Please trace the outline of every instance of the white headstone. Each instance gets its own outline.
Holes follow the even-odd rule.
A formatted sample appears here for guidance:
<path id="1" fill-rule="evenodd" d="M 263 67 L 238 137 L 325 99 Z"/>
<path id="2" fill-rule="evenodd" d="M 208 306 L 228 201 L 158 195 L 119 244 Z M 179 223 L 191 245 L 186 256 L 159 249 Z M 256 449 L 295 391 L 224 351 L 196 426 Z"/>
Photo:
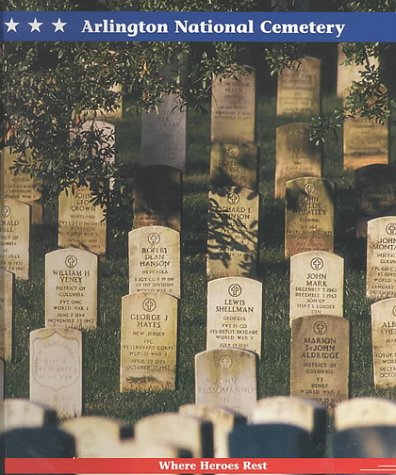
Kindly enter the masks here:
<path id="1" fill-rule="evenodd" d="M 371 426 L 396 426 L 396 404 L 394 400 L 382 398 L 366 397 L 354 398 L 350 400 L 342 402 L 335 407 L 334 419 L 335 427 L 337 431 L 348 429 Z"/>
<path id="2" fill-rule="evenodd" d="M 14 316 L 13 312 L 14 294 L 14 274 L 13 274 L 2 269 L 0 269 L 0 356 L 6 360 L 11 360 L 13 353 L 13 326 Z"/>

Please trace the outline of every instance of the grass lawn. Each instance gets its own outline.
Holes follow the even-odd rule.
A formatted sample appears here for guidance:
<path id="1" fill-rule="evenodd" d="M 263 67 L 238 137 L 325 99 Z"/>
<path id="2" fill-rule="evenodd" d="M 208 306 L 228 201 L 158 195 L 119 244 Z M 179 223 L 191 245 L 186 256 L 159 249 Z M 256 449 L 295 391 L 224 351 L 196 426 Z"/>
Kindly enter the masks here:
<path id="1" fill-rule="evenodd" d="M 84 413 L 118 417 L 131 422 L 151 413 L 176 410 L 180 404 L 194 402 L 194 355 L 205 349 L 206 305 L 206 282 L 205 265 L 207 202 L 209 163 L 209 117 L 190 112 L 189 117 L 188 142 L 188 163 L 183 185 L 182 274 L 182 296 L 179 309 L 179 317 L 177 390 L 157 393 L 119 393 L 119 373 L 121 298 L 128 291 L 127 235 L 110 238 L 108 258 L 100 264 L 100 319 L 98 331 L 84 332 L 83 349 Z M 275 141 L 275 102 L 272 96 L 259 98 L 257 117 L 257 137 L 260 147 L 260 181 L 259 190 L 261 194 L 259 279 L 264 286 L 263 355 L 259 367 L 259 397 L 289 394 L 289 369 L 290 335 L 288 310 L 289 300 L 289 263 L 283 258 L 284 203 L 274 199 Z M 365 243 L 353 239 L 353 221 L 354 205 L 352 197 L 353 174 L 342 170 L 340 137 L 332 137 L 324 147 L 324 177 L 333 180 L 337 187 L 335 252 L 345 258 L 345 316 L 351 323 L 351 353 L 350 396 L 396 396 L 396 390 L 375 390 L 373 384 L 369 303 L 365 296 Z M 56 227 L 49 221 L 47 225 L 33 227 L 32 258 L 32 278 L 26 282 L 18 281 L 16 285 L 15 314 L 15 361 L 6 364 L 6 397 L 28 397 L 29 375 L 29 332 L 44 326 L 44 254 L 57 248 Z M 140 118 L 131 113 L 117 125 L 118 159 L 137 161 L 139 157 L 140 139 Z M 333 97 L 326 97 L 323 102 L 324 111 L 330 111 L 339 101 Z M 393 138 L 392 148 L 394 161 L 396 144 Z"/>

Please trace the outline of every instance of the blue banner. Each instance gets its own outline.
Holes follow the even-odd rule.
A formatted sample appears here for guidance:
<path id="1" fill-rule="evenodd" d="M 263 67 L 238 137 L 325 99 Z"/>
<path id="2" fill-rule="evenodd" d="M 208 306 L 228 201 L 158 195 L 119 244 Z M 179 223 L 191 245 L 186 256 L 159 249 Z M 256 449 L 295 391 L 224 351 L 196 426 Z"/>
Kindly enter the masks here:
<path id="1" fill-rule="evenodd" d="M 250 12 L 144 12 L 126 11 L 122 12 L 30 11 L 8 11 L 1 14 L 1 31 L 3 41 L 70 41 L 89 42 L 110 41 L 127 42 L 131 41 L 146 42 L 150 41 L 179 42 L 213 42 L 217 41 L 234 42 L 396 42 L 396 13 L 333 13 L 302 12 L 296 13 Z"/>

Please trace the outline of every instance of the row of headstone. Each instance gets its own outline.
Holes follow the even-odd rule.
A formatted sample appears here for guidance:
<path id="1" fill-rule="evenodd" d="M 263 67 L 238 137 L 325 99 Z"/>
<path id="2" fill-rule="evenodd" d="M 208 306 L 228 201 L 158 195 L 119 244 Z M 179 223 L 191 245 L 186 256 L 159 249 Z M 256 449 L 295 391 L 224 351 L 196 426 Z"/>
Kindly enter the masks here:
<path id="1" fill-rule="evenodd" d="M 47 406 L 25 400 L 11 399 L 5 400 L 2 405 L 3 418 L 0 430 L 1 438 L 8 457 L 76 457 L 80 458 L 95 457 L 183 457 L 205 458 L 250 457 L 322 457 L 326 455 L 336 457 L 395 457 L 394 445 L 396 406 L 393 400 L 377 398 L 357 398 L 337 404 L 334 411 L 334 430 L 329 432 L 326 408 L 322 405 L 302 398 L 278 396 L 259 400 L 253 407 L 249 421 L 239 413 L 216 405 L 190 404 L 181 405 L 178 412 L 157 413 L 138 420 L 133 427 L 121 420 L 96 416 L 87 416 L 64 420 L 58 425 L 55 411 Z"/>

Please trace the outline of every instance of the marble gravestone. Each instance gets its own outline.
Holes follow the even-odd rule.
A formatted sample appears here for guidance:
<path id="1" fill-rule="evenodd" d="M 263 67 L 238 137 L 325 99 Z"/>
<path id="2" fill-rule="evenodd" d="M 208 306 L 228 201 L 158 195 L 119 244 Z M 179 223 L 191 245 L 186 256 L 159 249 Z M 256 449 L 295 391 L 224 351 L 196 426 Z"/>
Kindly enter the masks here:
<path id="1" fill-rule="evenodd" d="M 179 413 L 183 415 L 190 416 L 209 421 L 213 424 L 213 433 L 214 447 L 213 454 L 214 458 L 228 458 L 228 435 L 237 425 L 246 424 L 246 417 L 232 410 L 217 406 L 190 404 L 184 404 L 179 407 Z"/>
<path id="2" fill-rule="evenodd" d="M 47 406 L 24 399 L 14 399 L 5 399 L 3 407 L 4 409 L 4 430 L 10 430 L 18 428 L 37 427 L 41 427 L 50 425 L 55 426 L 57 423 L 57 415 L 55 410 Z"/>
<path id="3" fill-rule="evenodd" d="M 367 221 L 371 219 L 387 216 L 392 216 L 396 215 L 396 167 L 392 165 L 377 164 L 366 166 L 355 170 L 356 213 L 356 238 L 367 238 Z"/>
<path id="4" fill-rule="evenodd" d="M 248 188 L 257 191 L 258 189 L 258 146 L 252 143 L 211 143 L 210 170 L 210 184 L 213 189 L 229 186 L 235 186 Z"/>
<path id="5" fill-rule="evenodd" d="M 94 196 L 90 186 L 81 186 L 73 185 L 60 193 L 59 198 L 58 233 L 58 244 L 60 248 L 74 247 L 86 250 L 101 255 L 105 255 L 106 251 L 107 231 L 105 211 L 100 205 L 96 206 L 91 202 Z"/>
<path id="6" fill-rule="evenodd" d="M 318 315 L 322 314 L 343 317 L 344 277 L 344 258 L 325 251 L 309 251 L 303 253 L 292 255 L 290 261 L 290 304 L 289 309 L 290 321 L 297 318 L 309 315 Z"/>
<path id="7" fill-rule="evenodd" d="M 89 148 L 89 152 L 93 158 L 100 158 L 109 163 L 115 163 L 115 125 L 100 119 L 93 119 L 91 120 L 87 120 L 78 127 L 71 130 L 70 137 L 71 142 L 78 140 L 80 140 L 82 144 Z"/>
<path id="8" fill-rule="evenodd" d="M 178 302 L 176 298 L 164 293 L 135 292 L 122 298 L 121 337 L 120 386 L 120 392 L 137 391 L 158 391 L 168 389 L 175 389 L 176 377 L 177 329 L 177 322 Z"/>
<path id="9" fill-rule="evenodd" d="M 24 203 L 8 198 L 0 199 L 0 268 L 13 273 L 17 279 L 25 280 L 29 280 L 30 260 L 29 252 L 30 246 L 30 234 L 31 212 L 31 207 Z"/>
<path id="10" fill-rule="evenodd" d="M 187 108 L 182 106 L 182 101 L 179 95 L 175 94 L 166 94 L 162 99 L 162 101 L 155 110 L 142 113 L 141 146 L 141 166 L 160 165 L 165 165 L 173 167 L 185 172 L 186 160 L 186 144 L 187 122 Z"/>
<path id="11" fill-rule="evenodd" d="M 79 330 L 67 328 L 47 328 L 31 331 L 30 336 L 30 400 L 50 406 L 57 411 L 59 417 L 71 417 L 80 416 L 82 412 L 82 336 Z"/>
<path id="12" fill-rule="evenodd" d="M 396 298 L 389 298 L 391 299 L 382 300 L 371 305 L 371 320 L 372 340 L 373 362 L 374 384 L 375 388 L 392 388 L 396 387 L 396 302 Z"/>
<path id="13" fill-rule="evenodd" d="M 0 357 L 6 360 L 11 360 L 13 355 L 13 336 L 14 314 L 14 274 L 13 274 L 2 269 L 0 269 Z"/>
<path id="14" fill-rule="evenodd" d="M 347 117 L 344 122 L 343 133 L 343 143 L 344 169 L 354 169 L 373 164 L 389 164 L 389 121 L 382 124 L 378 123 L 375 119 L 368 119 L 361 117 Z"/>
<path id="15" fill-rule="evenodd" d="M 394 400 L 382 398 L 368 397 L 358 397 L 350 400 L 344 401 L 335 407 L 334 416 L 334 423 L 335 429 L 339 431 L 347 429 L 371 426 L 396 426 L 396 404 Z"/>
<path id="16" fill-rule="evenodd" d="M 194 458 L 208 458 L 213 457 L 213 424 L 208 421 L 204 421 L 196 417 L 169 412 L 163 412 L 141 418 L 134 424 L 135 438 L 136 442 L 149 444 L 154 443 L 161 443 L 173 446 L 190 452 Z"/>
<path id="17" fill-rule="evenodd" d="M 42 224 L 43 220 L 43 208 L 40 202 L 41 194 L 40 190 L 41 186 L 40 182 L 34 179 L 27 173 L 22 173 L 22 172 L 15 174 L 12 168 L 19 158 L 24 158 L 21 153 L 12 152 L 10 147 L 6 147 L 1 150 L 1 165 L 2 175 L 0 178 L 0 188 L 4 197 L 9 198 L 31 205 L 32 215 L 32 224 Z M 27 150 L 26 153 L 26 157 L 29 161 L 31 151 Z"/>
<path id="18" fill-rule="evenodd" d="M 275 176 L 275 198 L 284 198 L 286 182 L 295 178 L 304 177 L 321 177 L 322 173 L 321 152 L 320 148 L 309 140 L 309 123 L 303 122 L 296 122 L 287 124 L 280 126 L 276 129 L 276 153 Z"/>
<path id="19" fill-rule="evenodd" d="M 369 299 L 378 300 L 389 298 L 396 297 L 396 216 L 389 216 L 368 221 L 367 230 L 367 255 L 366 278 L 366 294 Z"/>
<path id="20" fill-rule="evenodd" d="M 182 198 L 181 185 L 182 175 L 180 170 L 169 166 L 161 165 L 153 165 L 141 168 L 137 173 L 134 180 L 134 198 L 133 211 L 134 215 L 133 224 L 133 229 L 155 225 L 169 227 L 180 232 L 181 224 L 181 208 Z"/>
<path id="21" fill-rule="evenodd" d="M 93 416 L 83 416 L 78 418 L 68 419 L 61 424 L 60 428 L 74 437 L 76 442 L 76 456 L 82 458 L 98 457 L 108 456 L 108 453 L 115 449 L 120 443 L 133 437 L 133 432 L 132 427 L 120 420 L 107 417 Z"/>
<path id="22" fill-rule="evenodd" d="M 159 226 L 146 226 L 144 227 L 130 231 L 128 235 L 129 265 L 129 292 L 163 292 L 180 299 L 180 233 L 170 228 Z"/>
<path id="23" fill-rule="evenodd" d="M 326 315 L 312 315 L 291 320 L 291 373 L 290 394 L 314 400 L 324 405 L 331 407 L 343 400 L 348 398 L 349 372 L 349 322 L 344 318 Z"/>
<path id="24" fill-rule="evenodd" d="M 285 222 L 285 257 L 311 250 L 333 252 L 334 246 L 334 184 L 326 179 L 310 177 L 304 177 L 291 180 L 286 183 Z"/>
<path id="25" fill-rule="evenodd" d="M 353 62 L 346 64 L 346 56 L 344 50 L 344 46 L 348 44 L 339 42 L 338 47 L 337 88 L 337 96 L 343 98 L 346 90 L 351 86 L 353 82 L 362 80 L 362 75 L 361 73 L 365 71 L 368 66 L 370 68 L 378 66 L 378 59 L 371 55 L 367 54 L 365 57 L 365 62 L 362 64 L 357 64 Z"/>
<path id="26" fill-rule="evenodd" d="M 252 351 L 261 356 L 262 331 L 262 283 L 252 279 L 241 277 L 225 277 L 208 282 L 207 315 L 207 333 L 206 346 L 207 350 L 235 348 Z"/>
<path id="27" fill-rule="evenodd" d="M 211 119 L 211 142 L 241 143 L 254 142 L 255 138 L 255 108 L 256 104 L 255 81 L 255 71 L 250 68 L 242 74 L 236 77 L 214 77 L 212 84 Z"/>
<path id="28" fill-rule="evenodd" d="M 207 259 L 207 274 L 210 279 L 233 276 L 255 277 L 257 269 L 258 253 L 259 196 L 255 191 L 249 189 L 236 187 L 226 187 L 209 192 Z"/>
<path id="29" fill-rule="evenodd" d="M 251 351 L 232 349 L 204 351 L 195 355 L 195 400 L 196 404 L 206 404 L 219 406 L 231 409 L 248 417 L 257 400 L 257 378 L 256 373 L 257 355 Z"/>
<path id="30" fill-rule="evenodd" d="M 98 255 L 79 249 L 69 248 L 50 252 L 45 255 L 45 327 L 64 327 L 80 329 L 96 329 L 98 312 Z"/>
<path id="31" fill-rule="evenodd" d="M 321 62 L 319 59 L 311 57 L 303 57 L 295 69 L 284 68 L 278 78 L 276 106 L 278 116 L 307 116 L 318 115 L 320 112 L 320 76 Z"/>

